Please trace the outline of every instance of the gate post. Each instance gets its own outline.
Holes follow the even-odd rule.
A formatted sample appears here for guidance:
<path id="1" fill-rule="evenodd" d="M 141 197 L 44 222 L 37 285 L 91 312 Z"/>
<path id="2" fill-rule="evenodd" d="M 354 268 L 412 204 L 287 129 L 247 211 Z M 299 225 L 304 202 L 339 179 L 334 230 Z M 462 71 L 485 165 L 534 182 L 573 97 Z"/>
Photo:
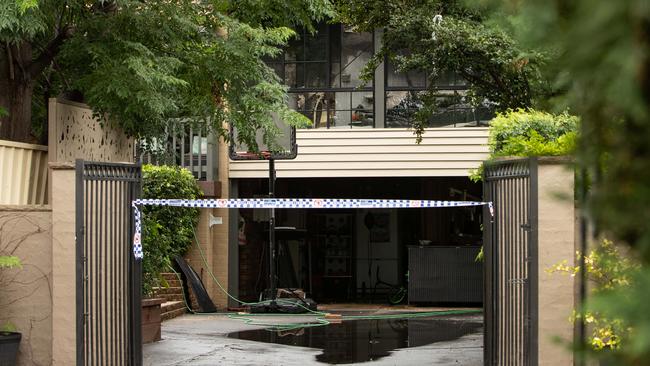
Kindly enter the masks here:
<path id="1" fill-rule="evenodd" d="M 74 165 L 69 163 L 50 163 L 51 178 L 52 236 L 52 365 L 76 365 L 77 345 L 76 316 L 76 271 L 75 220 L 75 172 Z"/>

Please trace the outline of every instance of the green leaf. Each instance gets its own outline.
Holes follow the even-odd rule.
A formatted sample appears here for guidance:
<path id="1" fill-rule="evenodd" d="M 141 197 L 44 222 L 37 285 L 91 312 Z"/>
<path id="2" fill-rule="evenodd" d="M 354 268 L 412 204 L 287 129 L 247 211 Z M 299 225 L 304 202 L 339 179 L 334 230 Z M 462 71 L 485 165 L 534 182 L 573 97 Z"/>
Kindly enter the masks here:
<path id="1" fill-rule="evenodd" d="M 25 13 L 28 9 L 34 8 L 38 6 L 38 0 L 16 0 L 16 4 L 17 4 L 20 10 L 21 15 Z"/>
<path id="2" fill-rule="evenodd" d="M 5 268 L 22 268 L 22 263 L 20 259 L 18 257 L 14 256 L 0 256 L 0 269 Z"/>

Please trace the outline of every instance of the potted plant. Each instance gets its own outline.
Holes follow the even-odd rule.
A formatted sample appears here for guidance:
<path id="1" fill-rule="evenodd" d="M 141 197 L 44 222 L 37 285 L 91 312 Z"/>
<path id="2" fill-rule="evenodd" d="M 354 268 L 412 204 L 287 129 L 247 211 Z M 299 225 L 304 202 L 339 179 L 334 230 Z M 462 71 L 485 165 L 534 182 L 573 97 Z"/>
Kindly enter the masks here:
<path id="1" fill-rule="evenodd" d="M 0 366 L 12 366 L 16 365 L 16 359 L 22 335 L 16 331 L 15 327 L 10 323 L 5 324 L 0 324 Z M 10 269 L 23 267 L 20 260 L 17 256 L 0 255 L 0 287 L 3 287 L 3 272 Z"/>

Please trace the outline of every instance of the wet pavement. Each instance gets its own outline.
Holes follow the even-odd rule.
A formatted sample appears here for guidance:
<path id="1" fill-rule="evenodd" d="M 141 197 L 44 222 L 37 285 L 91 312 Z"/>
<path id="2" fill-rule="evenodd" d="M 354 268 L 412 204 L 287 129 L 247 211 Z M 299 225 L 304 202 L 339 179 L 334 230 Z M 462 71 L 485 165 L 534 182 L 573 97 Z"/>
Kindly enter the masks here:
<path id="1" fill-rule="evenodd" d="M 144 365 L 288 365 L 337 364 L 390 365 L 482 365 L 483 348 L 482 316 L 474 314 L 457 314 L 423 318 L 368 320 L 350 320 L 337 324 L 280 331 L 270 331 L 260 326 L 248 325 L 239 320 L 231 319 L 224 315 L 186 315 L 163 323 L 162 341 L 144 346 Z M 264 323 L 286 323 L 316 321 L 314 316 L 264 316 Z"/>

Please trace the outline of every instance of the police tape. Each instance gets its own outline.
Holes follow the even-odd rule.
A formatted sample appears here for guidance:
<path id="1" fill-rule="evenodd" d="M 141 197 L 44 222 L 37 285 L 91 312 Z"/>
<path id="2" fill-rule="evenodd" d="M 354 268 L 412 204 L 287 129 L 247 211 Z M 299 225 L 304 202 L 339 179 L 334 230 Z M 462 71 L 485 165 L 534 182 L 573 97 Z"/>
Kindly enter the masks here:
<path id="1" fill-rule="evenodd" d="M 140 260 L 143 256 L 141 238 L 141 217 L 140 206 L 164 206 L 198 208 L 242 208 L 265 209 L 269 208 L 286 209 L 330 209 L 389 208 L 427 208 L 488 206 L 490 215 L 494 216 L 493 202 L 465 201 L 420 200 L 374 199 L 340 199 L 318 198 L 309 199 L 299 198 L 240 198 L 238 199 L 200 199 L 196 200 L 180 199 L 138 199 L 131 202 L 134 209 L 135 229 L 133 241 L 133 248 L 134 256 Z"/>

